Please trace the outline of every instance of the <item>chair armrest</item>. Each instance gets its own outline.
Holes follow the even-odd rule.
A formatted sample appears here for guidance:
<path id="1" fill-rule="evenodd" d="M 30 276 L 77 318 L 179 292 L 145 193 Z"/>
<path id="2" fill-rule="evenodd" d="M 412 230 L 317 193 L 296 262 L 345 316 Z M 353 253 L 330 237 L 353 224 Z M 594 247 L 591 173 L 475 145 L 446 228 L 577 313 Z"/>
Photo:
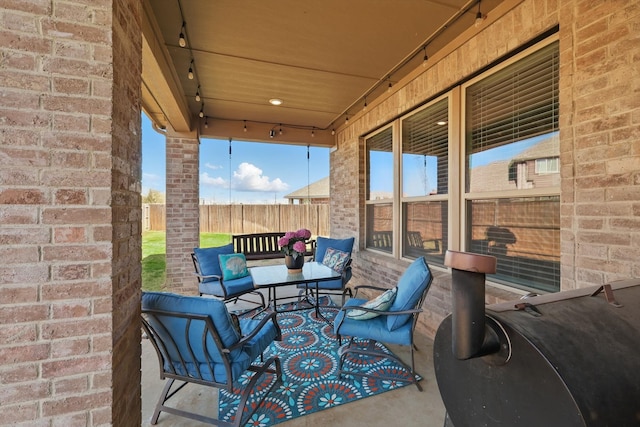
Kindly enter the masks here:
<path id="1" fill-rule="evenodd" d="M 201 281 L 204 279 L 208 279 L 213 278 L 217 279 L 222 282 L 223 277 L 222 276 L 214 275 L 203 275 L 196 272 L 192 273 Z"/>
<path id="2" fill-rule="evenodd" d="M 238 342 L 223 351 L 226 352 L 230 352 L 236 349 L 241 347 L 250 340 L 270 321 L 272 321 L 277 331 L 276 341 L 280 341 L 282 337 L 280 328 L 277 322 L 276 317 L 277 313 L 273 312 L 262 319 L 258 325 L 247 335 L 242 337 Z"/>

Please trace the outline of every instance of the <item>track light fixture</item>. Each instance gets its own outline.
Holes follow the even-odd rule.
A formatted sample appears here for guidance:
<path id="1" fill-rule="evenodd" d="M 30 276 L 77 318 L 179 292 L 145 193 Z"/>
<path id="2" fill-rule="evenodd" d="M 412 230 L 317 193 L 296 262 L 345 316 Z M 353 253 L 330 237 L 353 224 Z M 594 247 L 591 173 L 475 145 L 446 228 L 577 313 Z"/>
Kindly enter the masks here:
<path id="1" fill-rule="evenodd" d="M 193 59 L 191 59 L 190 64 L 188 71 L 188 77 L 191 81 L 192 80 L 194 79 L 193 66 Z"/>
<path id="2" fill-rule="evenodd" d="M 186 41 L 184 33 L 185 29 L 185 23 L 184 21 L 182 22 L 181 31 L 179 35 L 179 39 L 178 43 L 180 47 L 184 48 L 186 45 Z"/>
<path id="3" fill-rule="evenodd" d="M 484 17 L 482 13 L 480 8 L 481 6 L 481 0 L 478 0 L 478 11 L 477 11 L 475 20 L 474 25 L 475 27 L 479 27 L 482 23 L 484 21 Z"/>
<path id="4" fill-rule="evenodd" d="M 195 97 L 196 102 L 200 102 L 201 101 L 200 90 L 199 92 L 200 86 L 199 84 L 196 92 Z"/>

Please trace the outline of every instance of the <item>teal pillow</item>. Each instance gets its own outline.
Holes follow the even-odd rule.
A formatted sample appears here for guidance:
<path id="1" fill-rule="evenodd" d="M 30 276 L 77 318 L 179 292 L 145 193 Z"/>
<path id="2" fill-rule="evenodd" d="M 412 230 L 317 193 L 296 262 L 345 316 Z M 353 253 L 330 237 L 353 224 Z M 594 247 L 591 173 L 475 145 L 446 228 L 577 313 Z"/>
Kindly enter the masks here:
<path id="1" fill-rule="evenodd" d="M 219 254 L 219 262 L 222 273 L 223 280 L 232 280 L 248 276 L 249 272 L 247 268 L 246 259 L 245 255 L 241 253 L 235 253 L 231 254 Z"/>
<path id="2" fill-rule="evenodd" d="M 392 311 L 401 311 L 410 310 L 415 308 L 421 296 L 430 285 L 432 280 L 432 275 L 424 257 L 419 257 L 410 265 L 400 278 L 397 286 L 398 290 L 395 300 L 389 310 Z M 410 318 L 412 314 L 400 315 L 387 316 L 387 327 L 390 332 L 404 325 Z"/>
<path id="3" fill-rule="evenodd" d="M 341 274 L 347 264 L 350 257 L 349 253 L 331 247 L 326 249 L 322 263 L 323 264 L 331 268 L 335 271 Z"/>
<path id="4" fill-rule="evenodd" d="M 396 296 L 397 288 L 393 288 L 388 290 L 381 294 L 377 297 L 365 303 L 361 307 L 383 311 L 387 311 L 392 304 Z M 374 318 L 380 315 L 379 313 L 370 312 L 356 309 L 347 310 L 346 317 L 356 320 L 365 320 Z"/>
<path id="5" fill-rule="evenodd" d="M 222 276 L 222 272 L 221 270 L 218 256 L 221 254 L 231 254 L 234 252 L 233 243 L 218 247 L 202 248 L 194 248 L 194 253 L 197 258 L 200 269 L 200 273 L 205 276 L 209 276 L 213 275 L 218 276 Z M 203 279 L 203 283 L 218 280 L 214 278 Z"/>

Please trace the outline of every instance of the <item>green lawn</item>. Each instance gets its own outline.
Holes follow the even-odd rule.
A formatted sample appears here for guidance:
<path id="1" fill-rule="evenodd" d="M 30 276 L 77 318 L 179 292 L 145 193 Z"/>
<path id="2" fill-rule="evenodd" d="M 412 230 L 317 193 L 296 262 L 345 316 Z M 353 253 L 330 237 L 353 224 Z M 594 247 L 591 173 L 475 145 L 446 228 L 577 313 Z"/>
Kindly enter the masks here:
<path id="1" fill-rule="evenodd" d="M 166 262 L 165 258 L 166 252 L 166 235 L 164 231 L 148 231 L 142 233 L 142 289 L 148 291 L 164 291 Z M 220 246 L 229 243 L 231 239 L 229 234 L 209 233 L 201 233 L 200 238 L 200 247 L 209 247 Z"/>

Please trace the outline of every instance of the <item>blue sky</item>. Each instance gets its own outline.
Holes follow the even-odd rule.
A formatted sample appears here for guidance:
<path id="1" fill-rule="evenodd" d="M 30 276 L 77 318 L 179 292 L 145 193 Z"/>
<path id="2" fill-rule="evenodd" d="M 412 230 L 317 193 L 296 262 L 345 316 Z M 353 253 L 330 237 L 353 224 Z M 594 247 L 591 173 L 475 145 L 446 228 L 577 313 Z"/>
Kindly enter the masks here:
<path id="1" fill-rule="evenodd" d="M 202 139 L 200 146 L 200 198 L 207 203 L 258 203 L 285 203 L 283 196 L 329 175 L 329 148 L 310 147 L 310 161 L 307 163 L 307 146 L 301 146 L 235 141 L 232 142 L 232 152 L 230 160 L 228 140 Z M 142 113 L 142 194 L 146 195 L 150 188 L 165 193 L 166 173 L 166 160 L 165 137 L 152 129 L 150 119 Z"/>

